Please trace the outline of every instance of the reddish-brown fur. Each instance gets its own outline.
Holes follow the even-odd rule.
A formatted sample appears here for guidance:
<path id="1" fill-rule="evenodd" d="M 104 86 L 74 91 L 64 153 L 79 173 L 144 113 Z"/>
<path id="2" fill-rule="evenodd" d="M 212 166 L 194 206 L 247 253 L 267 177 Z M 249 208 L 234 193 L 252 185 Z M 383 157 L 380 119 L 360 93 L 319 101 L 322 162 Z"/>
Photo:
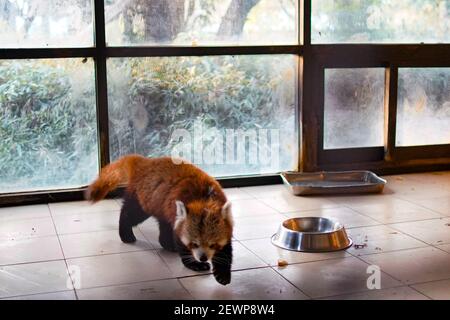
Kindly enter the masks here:
<path id="1" fill-rule="evenodd" d="M 103 169 L 98 179 L 91 184 L 86 193 L 86 198 L 96 202 L 104 198 L 108 193 L 122 184 L 127 184 L 126 192 L 135 195 L 139 203 L 145 212 L 159 219 L 165 220 L 174 226 L 176 215 L 176 200 L 183 201 L 189 213 L 188 218 L 195 219 L 195 215 L 204 214 L 203 210 L 205 206 L 216 209 L 210 212 L 220 213 L 220 209 L 226 203 L 227 199 L 218 182 L 203 171 L 192 164 L 184 163 L 176 164 L 171 157 L 153 158 L 148 158 L 138 155 L 128 155 L 110 164 Z M 213 232 L 220 232 L 222 237 L 231 239 L 232 228 L 231 224 L 221 221 L 219 230 Z"/>

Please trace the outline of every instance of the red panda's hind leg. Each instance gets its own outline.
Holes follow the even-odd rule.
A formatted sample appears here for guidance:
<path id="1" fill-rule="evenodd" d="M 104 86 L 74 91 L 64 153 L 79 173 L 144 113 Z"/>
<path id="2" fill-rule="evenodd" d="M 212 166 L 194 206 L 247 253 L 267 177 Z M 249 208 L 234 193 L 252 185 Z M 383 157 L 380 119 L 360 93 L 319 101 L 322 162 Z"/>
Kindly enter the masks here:
<path id="1" fill-rule="evenodd" d="M 166 250 L 174 252 L 178 251 L 176 246 L 172 226 L 168 222 L 161 220 L 159 220 L 159 242 L 162 247 Z"/>
<path id="2" fill-rule="evenodd" d="M 132 195 L 125 193 L 124 197 L 124 201 L 121 210 L 119 224 L 119 233 L 121 240 L 125 243 L 132 243 L 136 241 L 136 238 L 133 232 L 132 228 L 145 220 L 151 216 L 144 212 L 142 208 L 134 195 Z"/>

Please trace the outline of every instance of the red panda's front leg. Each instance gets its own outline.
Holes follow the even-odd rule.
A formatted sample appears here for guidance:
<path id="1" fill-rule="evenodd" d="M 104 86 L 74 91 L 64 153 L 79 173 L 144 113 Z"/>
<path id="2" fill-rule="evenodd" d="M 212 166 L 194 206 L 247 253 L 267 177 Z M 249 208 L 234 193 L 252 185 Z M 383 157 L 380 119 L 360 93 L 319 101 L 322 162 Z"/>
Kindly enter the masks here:
<path id="1" fill-rule="evenodd" d="M 223 285 L 229 284 L 231 281 L 231 276 L 232 254 L 232 245 L 230 241 L 228 244 L 223 247 L 220 251 L 216 252 L 212 259 L 213 271 L 214 276 L 217 281 L 218 282 Z"/>

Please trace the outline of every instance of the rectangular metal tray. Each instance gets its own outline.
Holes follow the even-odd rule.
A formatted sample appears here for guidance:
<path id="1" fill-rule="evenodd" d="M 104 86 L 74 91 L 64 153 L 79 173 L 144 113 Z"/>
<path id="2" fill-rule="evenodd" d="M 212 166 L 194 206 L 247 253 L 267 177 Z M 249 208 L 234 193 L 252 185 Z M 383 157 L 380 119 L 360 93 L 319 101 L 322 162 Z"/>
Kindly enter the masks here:
<path id="1" fill-rule="evenodd" d="M 330 194 L 366 193 L 379 193 L 383 191 L 386 180 L 379 177 L 374 173 L 370 171 L 345 171 L 341 172 L 322 172 L 310 173 L 286 172 L 280 173 L 284 183 L 294 195 L 307 195 Z"/>

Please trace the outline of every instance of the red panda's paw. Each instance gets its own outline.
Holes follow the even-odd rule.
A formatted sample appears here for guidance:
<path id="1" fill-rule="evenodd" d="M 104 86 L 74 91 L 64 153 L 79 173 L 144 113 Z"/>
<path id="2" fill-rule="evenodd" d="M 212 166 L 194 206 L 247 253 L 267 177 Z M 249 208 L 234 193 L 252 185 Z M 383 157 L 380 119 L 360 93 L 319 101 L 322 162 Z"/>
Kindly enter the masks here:
<path id="1" fill-rule="evenodd" d="M 206 271 L 210 269 L 210 264 L 206 262 L 203 262 L 193 261 L 189 263 L 185 263 L 185 266 L 190 269 L 194 271 Z"/>
<path id="2" fill-rule="evenodd" d="M 213 273 L 215 278 L 217 282 L 223 285 L 226 285 L 230 283 L 231 281 L 231 270 L 227 269 L 215 269 Z"/>

